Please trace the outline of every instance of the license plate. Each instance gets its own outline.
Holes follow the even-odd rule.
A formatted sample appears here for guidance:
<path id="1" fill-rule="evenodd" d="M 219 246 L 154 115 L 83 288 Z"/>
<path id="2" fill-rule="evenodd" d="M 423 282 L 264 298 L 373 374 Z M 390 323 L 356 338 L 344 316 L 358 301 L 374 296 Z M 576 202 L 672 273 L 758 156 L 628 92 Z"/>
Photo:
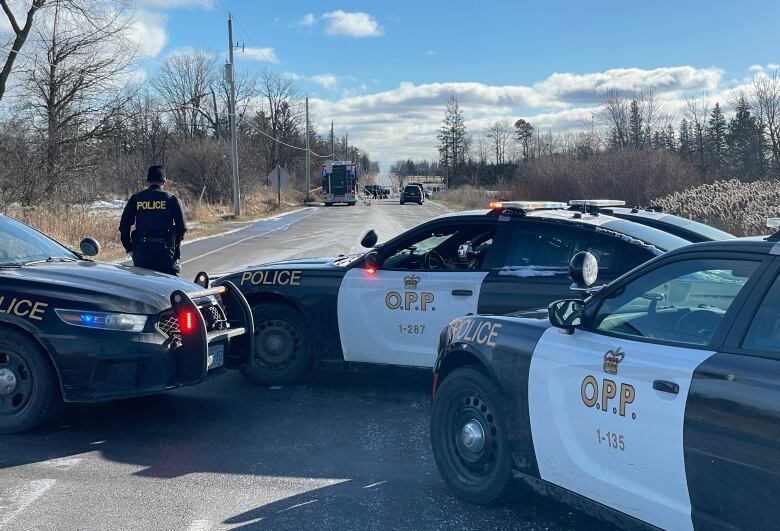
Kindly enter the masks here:
<path id="1" fill-rule="evenodd" d="M 224 362 L 225 344 L 217 344 L 209 347 L 207 361 L 207 370 L 209 370 L 223 366 Z"/>

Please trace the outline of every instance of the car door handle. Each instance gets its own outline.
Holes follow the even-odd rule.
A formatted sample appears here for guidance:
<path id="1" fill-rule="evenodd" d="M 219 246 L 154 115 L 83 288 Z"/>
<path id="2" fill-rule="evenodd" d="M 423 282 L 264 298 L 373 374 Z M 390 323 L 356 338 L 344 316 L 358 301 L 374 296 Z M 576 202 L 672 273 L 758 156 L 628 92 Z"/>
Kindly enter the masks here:
<path id="1" fill-rule="evenodd" d="M 456 289 L 451 291 L 451 294 L 455 296 L 459 296 L 464 297 L 473 295 L 473 291 L 471 290 L 460 290 Z"/>
<path id="2" fill-rule="evenodd" d="M 672 394 L 679 394 L 679 385 L 675 383 L 669 381 L 663 380 L 655 380 L 653 383 L 653 389 L 655 390 Z"/>

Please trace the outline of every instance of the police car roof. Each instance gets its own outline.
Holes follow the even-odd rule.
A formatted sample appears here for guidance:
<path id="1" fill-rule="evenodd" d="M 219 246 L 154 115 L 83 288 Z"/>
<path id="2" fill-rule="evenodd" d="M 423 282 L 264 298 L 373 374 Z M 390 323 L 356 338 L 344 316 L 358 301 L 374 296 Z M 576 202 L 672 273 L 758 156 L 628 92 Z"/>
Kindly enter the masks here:
<path id="1" fill-rule="evenodd" d="M 685 251 L 693 250 L 704 251 L 727 252 L 737 253 L 742 252 L 746 253 L 767 254 L 780 255 L 780 242 L 768 241 L 766 236 L 760 236 L 756 237 L 743 237 L 726 240 L 701 242 L 692 244 L 686 247 Z"/>
<path id="2" fill-rule="evenodd" d="M 690 244 L 689 241 L 661 230 L 624 219 L 620 219 L 606 214 L 590 214 L 561 209 L 531 210 L 524 215 L 525 218 L 547 220 L 561 223 L 587 225 L 618 233 L 658 248 L 663 251 L 669 251 Z M 494 212 L 488 209 L 479 209 L 442 214 L 436 219 L 443 219 L 457 217 L 485 216 Z"/>
<path id="3" fill-rule="evenodd" d="M 641 223 L 649 223 L 654 226 L 662 225 L 667 225 L 680 230 L 678 235 L 686 239 L 691 239 L 691 236 L 686 237 L 686 233 L 691 233 L 700 237 L 695 241 L 702 241 L 707 240 L 720 241 L 733 239 L 736 237 L 726 232 L 702 223 L 672 214 L 645 209 L 621 207 L 610 208 L 605 213 L 625 219 L 629 219 Z"/>
<path id="4" fill-rule="evenodd" d="M 670 251 L 688 245 L 689 241 L 659 229 L 640 224 L 626 219 L 621 219 L 602 213 L 594 214 L 565 210 L 540 210 L 527 213 L 527 217 L 534 217 L 592 226 L 605 230 L 616 232 L 656 247 L 664 251 Z"/>

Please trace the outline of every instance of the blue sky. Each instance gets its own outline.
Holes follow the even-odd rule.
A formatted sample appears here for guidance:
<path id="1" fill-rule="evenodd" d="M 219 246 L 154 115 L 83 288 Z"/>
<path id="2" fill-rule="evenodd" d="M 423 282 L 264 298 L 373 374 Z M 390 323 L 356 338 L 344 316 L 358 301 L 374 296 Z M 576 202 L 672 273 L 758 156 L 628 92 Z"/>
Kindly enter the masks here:
<path id="1" fill-rule="evenodd" d="M 777 68 L 780 58 L 777 36 L 780 2 L 776 1 L 596 1 L 369 1 L 139 0 L 138 16 L 146 52 L 159 60 L 179 48 L 203 48 L 225 56 L 227 10 L 236 18 L 235 38 L 246 44 L 248 51 L 235 57 L 240 67 L 255 70 L 271 68 L 295 77 L 302 91 L 310 94 L 318 123 L 324 124 L 333 119 L 340 131 L 349 130 L 352 138 L 384 162 L 404 157 L 435 157 L 435 133 L 447 96 L 457 94 L 465 110 L 470 132 L 477 137 L 490 121 L 523 117 L 545 130 L 578 126 L 596 104 L 597 90 L 610 87 L 632 89 L 653 86 L 672 113 L 679 111 L 686 95 L 706 93 L 725 104 L 730 89 L 748 82 L 751 76 Z"/>

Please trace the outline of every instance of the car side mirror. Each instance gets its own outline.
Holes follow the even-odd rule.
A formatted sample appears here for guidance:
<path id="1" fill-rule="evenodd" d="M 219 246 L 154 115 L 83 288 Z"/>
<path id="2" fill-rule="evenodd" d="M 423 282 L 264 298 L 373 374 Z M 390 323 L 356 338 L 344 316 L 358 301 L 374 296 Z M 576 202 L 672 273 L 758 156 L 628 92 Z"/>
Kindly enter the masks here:
<path id="1" fill-rule="evenodd" d="M 194 283 L 200 285 L 202 288 L 207 289 L 210 287 L 210 279 L 209 275 L 205 272 L 199 272 L 194 279 Z"/>
<path id="2" fill-rule="evenodd" d="M 371 229 L 364 234 L 362 238 L 360 243 L 362 247 L 367 248 L 372 248 L 377 245 L 378 240 L 378 236 L 375 230 Z"/>
<path id="3" fill-rule="evenodd" d="M 569 274 L 576 287 L 580 289 L 585 289 L 595 284 L 598 276 L 598 262 L 595 256 L 588 252 L 578 252 L 571 260 L 569 266 Z"/>
<path id="4" fill-rule="evenodd" d="M 548 310 L 548 315 L 550 323 L 557 328 L 561 329 L 569 334 L 573 333 L 574 329 L 581 326 L 584 307 L 584 303 L 580 300 L 560 300 L 549 305 Z"/>
<path id="5" fill-rule="evenodd" d="M 99 242 L 97 240 L 88 237 L 81 240 L 79 245 L 81 254 L 85 256 L 92 257 L 98 255 L 101 249 Z"/>

